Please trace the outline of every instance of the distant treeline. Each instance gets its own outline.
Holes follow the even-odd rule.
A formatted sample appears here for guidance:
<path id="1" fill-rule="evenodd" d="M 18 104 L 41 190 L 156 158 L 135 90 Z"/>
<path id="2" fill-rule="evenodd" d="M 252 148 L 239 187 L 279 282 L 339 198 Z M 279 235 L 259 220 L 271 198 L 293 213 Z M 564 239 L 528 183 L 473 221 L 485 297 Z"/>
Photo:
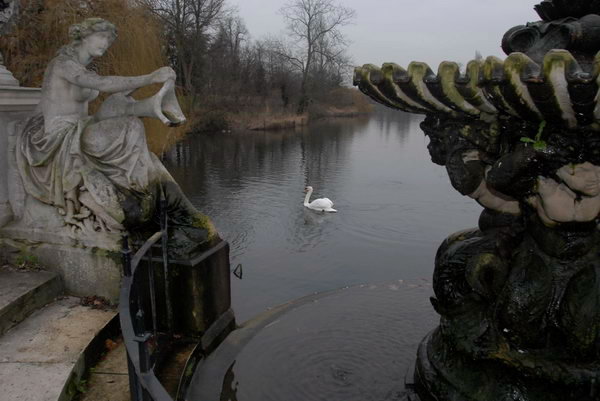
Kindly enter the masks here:
<path id="1" fill-rule="evenodd" d="M 0 47 L 5 57 L 6 65 L 25 86 L 40 86 L 46 64 L 60 47 L 68 42 L 68 26 L 92 15 L 105 18 L 118 25 L 119 37 L 109 52 L 92 67 L 102 74 L 134 75 L 145 74 L 163 65 L 171 65 L 177 72 L 182 104 L 193 122 L 183 130 L 210 131 L 237 128 L 269 128 L 269 120 L 300 125 L 310 118 L 331 115 L 349 115 L 367 110 L 369 105 L 356 91 L 342 86 L 349 81 L 351 61 L 346 52 L 347 43 L 340 29 L 354 18 L 354 11 L 328 0 L 292 0 L 279 11 L 287 26 L 287 34 L 256 40 L 252 39 L 241 16 L 224 0 L 20 0 L 20 14 L 12 31 L 0 39 Z M 151 126 L 150 131 L 160 130 L 159 126 Z M 142 91 L 139 96 L 147 96 L 149 91 Z"/>

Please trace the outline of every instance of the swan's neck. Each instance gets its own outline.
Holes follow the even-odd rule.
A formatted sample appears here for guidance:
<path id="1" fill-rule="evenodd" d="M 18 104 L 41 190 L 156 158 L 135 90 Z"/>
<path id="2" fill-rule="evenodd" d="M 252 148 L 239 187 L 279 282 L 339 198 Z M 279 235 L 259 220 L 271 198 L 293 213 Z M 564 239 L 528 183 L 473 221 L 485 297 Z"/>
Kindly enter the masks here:
<path id="1" fill-rule="evenodd" d="M 304 201 L 304 205 L 307 206 L 309 204 L 309 200 L 312 194 L 313 190 L 311 189 L 309 189 L 306 194 Z"/>

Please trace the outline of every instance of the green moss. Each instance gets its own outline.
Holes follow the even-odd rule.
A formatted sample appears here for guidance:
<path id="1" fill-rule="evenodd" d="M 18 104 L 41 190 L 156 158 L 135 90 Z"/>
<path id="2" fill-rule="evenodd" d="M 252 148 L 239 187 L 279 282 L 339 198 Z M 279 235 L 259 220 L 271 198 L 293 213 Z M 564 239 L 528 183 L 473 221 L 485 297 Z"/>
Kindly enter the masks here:
<path id="1" fill-rule="evenodd" d="M 525 71 L 528 66 L 534 63 L 529 57 L 524 54 L 520 53 L 513 53 L 505 60 L 504 67 L 505 75 L 508 79 L 513 73 L 519 76 Z"/>
<path id="2" fill-rule="evenodd" d="M 468 104 L 463 96 L 457 91 L 455 84 L 456 80 L 459 76 L 460 72 L 458 64 L 451 62 L 445 61 L 440 64 L 438 76 L 440 78 L 444 95 L 454 104 L 464 111 L 472 115 L 480 115 L 479 111 Z"/>
<path id="3" fill-rule="evenodd" d="M 82 379 L 79 377 L 75 376 L 68 383 L 66 392 L 69 399 L 74 399 L 77 395 L 87 393 L 87 381 Z"/>
<path id="4" fill-rule="evenodd" d="M 465 137 L 470 137 L 472 134 L 471 126 L 469 125 L 465 125 L 461 127 L 459 131 L 462 136 Z"/>
<path id="5" fill-rule="evenodd" d="M 473 89 L 477 87 L 479 80 L 480 71 L 483 67 L 484 62 L 481 60 L 473 60 L 468 63 L 466 70 L 466 73 L 469 78 L 469 87 Z"/>
<path id="6" fill-rule="evenodd" d="M 576 61 L 569 51 L 563 50 L 553 50 L 548 52 L 544 58 L 543 69 L 543 73 L 545 77 L 549 77 L 552 73 L 552 71 L 558 68 L 563 69 L 567 69 L 574 63 L 576 63 Z"/>
<path id="7" fill-rule="evenodd" d="M 426 97 L 422 90 L 423 79 L 429 75 L 433 75 L 433 73 L 429 66 L 425 63 L 421 62 L 410 62 L 408 69 L 408 73 L 411 82 L 417 92 L 422 99 L 426 100 Z"/>
<path id="8" fill-rule="evenodd" d="M 92 253 L 96 256 L 100 258 L 103 258 L 111 260 L 117 265 L 120 265 L 122 262 L 122 254 L 119 252 L 117 252 L 101 248 L 95 247 L 93 248 L 92 249 Z"/>
<path id="9" fill-rule="evenodd" d="M 193 217 L 192 225 L 197 228 L 206 230 L 207 234 L 208 240 L 212 240 L 218 237 L 218 234 L 214 225 L 208 216 L 200 213 L 196 213 Z"/>
<path id="10" fill-rule="evenodd" d="M 483 76 L 485 81 L 491 81 L 496 78 L 501 78 L 501 72 L 503 72 L 503 61 L 496 57 L 491 56 L 488 57 L 483 65 Z"/>
<path id="11" fill-rule="evenodd" d="M 396 109 L 403 109 L 403 107 L 390 99 L 382 93 L 376 85 L 378 84 L 372 80 L 378 81 L 378 78 L 383 78 L 383 73 L 379 68 L 372 64 L 366 64 L 362 67 L 355 68 L 354 84 L 359 86 L 360 90 L 376 101 L 388 107 Z M 379 73 L 380 77 L 375 76 Z"/>
<path id="12" fill-rule="evenodd" d="M 498 121 L 496 120 L 490 124 L 487 132 L 489 133 L 490 137 L 495 138 L 499 137 L 501 134 L 500 125 Z"/>
<path id="13" fill-rule="evenodd" d="M 24 269 L 32 269 L 36 270 L 40 268 L 40 265 L 38 257 L 32 253 L 30 251 L 28 248 L 22 247 L 15 259 L 15 263 L 19 268 Z"/>
<path id="14" fill-rule="evenodd" d="M 536 65 L 527 55 L 520 53 L 514 53 L 509 56 L 504 64 L 504 77 L 507 82 L 507 84 L 518 97 L 522 105 L 529 111 L 534 113 L 541 119 L 542 117 L 529 92 L 525 83 L 523 83 L 521 78 L 530 65 Z"/>

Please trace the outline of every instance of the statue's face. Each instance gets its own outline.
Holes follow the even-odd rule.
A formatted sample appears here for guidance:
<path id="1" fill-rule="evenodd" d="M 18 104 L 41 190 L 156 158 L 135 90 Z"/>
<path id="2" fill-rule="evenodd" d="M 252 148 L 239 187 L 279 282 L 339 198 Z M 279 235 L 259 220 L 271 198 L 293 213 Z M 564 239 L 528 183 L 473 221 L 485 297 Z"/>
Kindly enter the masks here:
<path id="1" fill-rule="evenodd" d="M 441 137 L 433 135 L 429 135 L 430 142 L 427 146 L 429 152 L 433 163 L 443 166 L 446 164 L 447 158 L 447 146 Z"/>
<path id="2" fill-rule="evenodd" d="M 89 35 L 82 39 L 82 44 L 86 49 L 91 56 L 95 57 L 99 57 L 103 55 L 111 44 L 113 40 L 113 36 L 111 32 L 105 31 L 101 31 L 99 32 L 95 32 Z"/>

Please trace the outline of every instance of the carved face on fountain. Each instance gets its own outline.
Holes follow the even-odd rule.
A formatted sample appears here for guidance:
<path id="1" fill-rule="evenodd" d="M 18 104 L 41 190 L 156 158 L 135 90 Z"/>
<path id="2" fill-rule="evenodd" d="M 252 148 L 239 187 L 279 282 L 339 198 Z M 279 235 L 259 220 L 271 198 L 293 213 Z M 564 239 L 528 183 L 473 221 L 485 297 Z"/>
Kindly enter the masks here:
<path id="1" fill-rule="evenodd" d="M 429 135 L 430 142 L 427 146 L 432 162 L 439 165 L 445 165 L 447 157 L 447 146 L 442 137 L 433 135 Z"/>

